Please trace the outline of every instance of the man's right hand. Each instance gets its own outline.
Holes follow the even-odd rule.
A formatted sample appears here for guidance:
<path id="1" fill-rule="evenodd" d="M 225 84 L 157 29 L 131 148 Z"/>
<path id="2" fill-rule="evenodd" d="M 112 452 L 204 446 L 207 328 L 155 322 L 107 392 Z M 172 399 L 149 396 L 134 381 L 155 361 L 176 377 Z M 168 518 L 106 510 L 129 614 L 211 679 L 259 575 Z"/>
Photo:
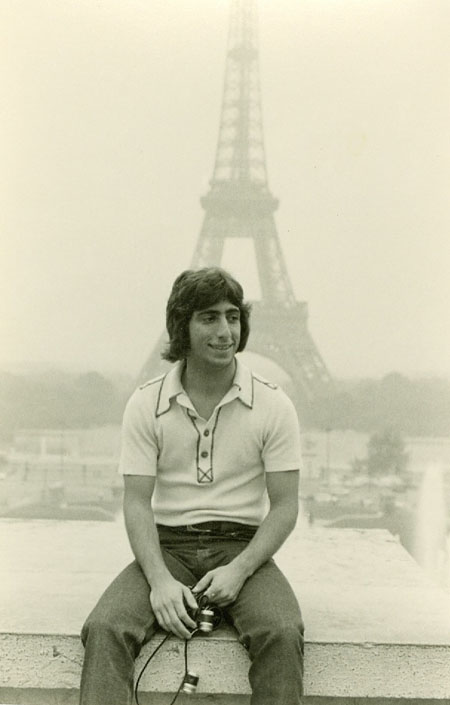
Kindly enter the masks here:
<path id="1" fill-rule="evenodd" d="M 150 596 L 150 602 L 156 618 L 160 626 L 165 630 L 174 634 L 183 639 L 191 639 L 191 633 L 187 627 L 193 630 L 197 625 L 189 615 L 186 609 L 186 603 L 194 612 L 198 607 L 195 598 L 189 588 L 176 580 L 171 575 L 169 577 L 155 582 L 151 587 Z"/>

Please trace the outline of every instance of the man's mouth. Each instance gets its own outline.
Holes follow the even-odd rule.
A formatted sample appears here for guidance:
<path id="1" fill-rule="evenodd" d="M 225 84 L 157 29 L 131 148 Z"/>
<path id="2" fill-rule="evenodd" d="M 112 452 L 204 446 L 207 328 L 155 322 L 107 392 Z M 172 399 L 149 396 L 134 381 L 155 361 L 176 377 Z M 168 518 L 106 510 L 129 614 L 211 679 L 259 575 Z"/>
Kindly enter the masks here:
<path id="1" fill-rule="evenodd" d="M 233 347 L 233 343 L 228 343 L 230 344 L 222 345 L 209 345 L 214 349 L 220 351 L 226 351 L 232 348 Z"/>

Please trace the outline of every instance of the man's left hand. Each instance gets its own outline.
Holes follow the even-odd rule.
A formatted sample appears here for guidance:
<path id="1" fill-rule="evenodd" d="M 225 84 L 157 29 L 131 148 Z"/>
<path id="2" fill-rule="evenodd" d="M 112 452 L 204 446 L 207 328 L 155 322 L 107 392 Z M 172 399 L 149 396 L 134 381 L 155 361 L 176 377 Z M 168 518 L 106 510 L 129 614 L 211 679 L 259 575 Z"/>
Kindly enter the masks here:
<path id="1" fill-rule="evenodd" d="M 207 598 L 209 602 L 221 607 L 228 605 L 235 601 L 247 577 L 239 566 L 236 563 L 232 562 L 224 566 L 221 566 L 212 570 L 208 571 L 192 590 L 194 594 L 203 592 Z"/>

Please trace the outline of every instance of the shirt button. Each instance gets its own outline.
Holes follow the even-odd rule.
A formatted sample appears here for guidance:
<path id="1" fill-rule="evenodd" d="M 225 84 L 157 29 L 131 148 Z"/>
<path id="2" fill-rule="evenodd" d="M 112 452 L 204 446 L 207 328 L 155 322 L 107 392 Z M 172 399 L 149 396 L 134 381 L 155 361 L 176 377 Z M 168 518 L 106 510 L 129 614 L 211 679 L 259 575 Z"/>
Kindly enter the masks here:
<path id="1" fill-rule="evenodd" d="M 207 429 L 205 430 L 203 435 L 206 437 L 209 436 L 210 431 Z"/>
<path id="2" fill-rule="evenodd" d="M 206 451 L 202 451 L 201 453 L 201 457 L 205 458 L 208 457 L 208 452 Z"/>

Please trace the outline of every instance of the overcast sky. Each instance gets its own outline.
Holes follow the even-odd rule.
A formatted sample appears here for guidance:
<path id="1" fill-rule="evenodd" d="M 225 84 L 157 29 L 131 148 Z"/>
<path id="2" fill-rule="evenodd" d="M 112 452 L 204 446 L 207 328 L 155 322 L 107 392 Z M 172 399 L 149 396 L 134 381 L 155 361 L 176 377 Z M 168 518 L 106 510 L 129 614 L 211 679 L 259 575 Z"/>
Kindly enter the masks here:
<path id="1" fill-rule="evenodd" d="M 221 0 L 1 0 L 0 11 L 0 71 L 2 91 L 0 159 L 1 183 L 0 366 L 17 362 L 52 362 L 89 369 L 138 372 L 163 327 L 165 302 L 174 276 L 189 265 L 204 214 L 198 198 L 208 190 L 217 138 L 224 69 L 229 1 Z M 297 297 L 309 303 L 311 333 L 331 373 L 339 376 L 382 375 L 394 370 L 409 374 L 450 374 L 450 208 L 450 92 L 450 2 L 444 0 L 260 0 L 260 62 L 265 136 L 270 190 L 281 202 L 275 220 Z M 235 274 L 242 275 L 237 252 Z"/>

